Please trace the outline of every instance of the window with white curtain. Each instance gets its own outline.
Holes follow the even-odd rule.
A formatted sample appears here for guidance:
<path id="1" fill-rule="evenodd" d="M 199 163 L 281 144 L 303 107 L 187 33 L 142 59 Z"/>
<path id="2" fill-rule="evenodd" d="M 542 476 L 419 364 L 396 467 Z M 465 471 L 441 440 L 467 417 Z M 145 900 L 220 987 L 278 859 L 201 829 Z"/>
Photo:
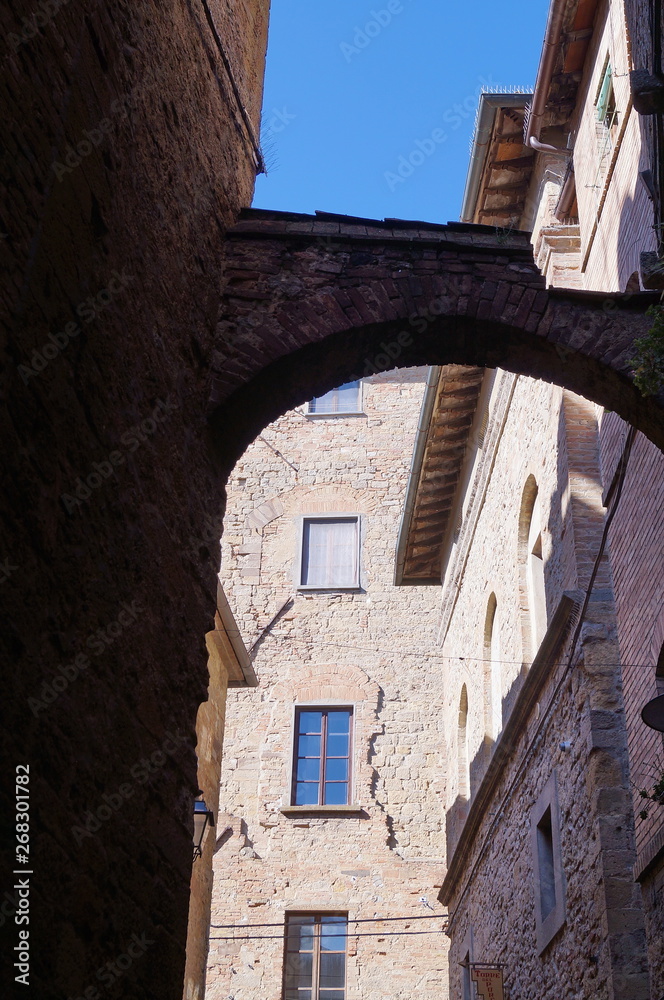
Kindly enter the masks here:
<path id="1" fill-rule="evenodd" d="M 351 413 L 358 413 L 360 409 L 360 381 L 356 380 L 331 390 L 320 397 L 316 397 L 309 402 L 307 409 L 307 414 L 325 415 Z"/>
<path id="2" fill-rule="evenodd" d="M 305 517 L 302 524 L 302 538 L 299 586 L 304 587 L 324 589 L 355 588 L 359 586 L 359 518 L 355 516 L 334 517 L 321 518 Z"/>

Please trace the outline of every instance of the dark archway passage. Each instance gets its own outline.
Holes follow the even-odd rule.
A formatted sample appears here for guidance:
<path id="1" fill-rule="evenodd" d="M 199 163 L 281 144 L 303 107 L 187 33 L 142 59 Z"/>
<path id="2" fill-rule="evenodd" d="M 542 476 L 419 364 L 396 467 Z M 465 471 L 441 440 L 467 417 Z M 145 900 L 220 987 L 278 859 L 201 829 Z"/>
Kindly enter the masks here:
<path id="1" fill-rule="evenodd" d="M 442 226 L 391 220 L 379 222 L 326 215 L 308 216 L 249 210 L 228 236 L 224 275 L 224 298 L 213 358 L 214 384 L 211 421 L 229 466 L 265 424 L 289 408 L 350 379 L 399 366 L 455 363 L 501 368 L 559 384 L 617 412 L 664 448 L 663 398 L 644 398 L 631 381 L 630 366 L 634 341 L 651 326 L 645 310 L 658 297 L 653 292 L 627 295 L 548 289 L 532 258 L 529 234 L 461 224 Z"/>

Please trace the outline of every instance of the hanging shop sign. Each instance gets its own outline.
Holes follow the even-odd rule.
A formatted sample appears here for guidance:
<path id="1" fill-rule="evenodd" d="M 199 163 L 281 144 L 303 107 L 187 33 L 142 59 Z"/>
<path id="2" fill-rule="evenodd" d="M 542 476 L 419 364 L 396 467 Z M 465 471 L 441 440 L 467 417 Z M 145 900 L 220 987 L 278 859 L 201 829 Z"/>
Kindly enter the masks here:
<path id="1" fill-rule="evenodd" d="M 484 1000 L 504 1000 L 503 985 L 503 972 L 501 967 L 471 963 L 471 980 L 475 982 L 478 996 Z"/>

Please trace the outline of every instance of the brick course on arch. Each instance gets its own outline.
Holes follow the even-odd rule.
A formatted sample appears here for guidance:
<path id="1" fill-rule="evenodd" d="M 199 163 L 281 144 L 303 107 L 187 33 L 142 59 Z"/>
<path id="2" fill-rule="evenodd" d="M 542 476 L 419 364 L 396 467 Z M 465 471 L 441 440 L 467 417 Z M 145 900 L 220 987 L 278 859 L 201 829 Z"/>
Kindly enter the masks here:
<path id="1" fill-rule="evenodd" d="M 663 448 L 662 398 L 644 398 L 633 385 L 630 368 L 634 340 L 648 330 L 651 322 L 644 312 L 657 297 L 652 293 L 610 294 L 546 288 L 532 255 L 529 233 L 460 224 L 439 225 L 388 220 L 382 222 L 320 214 L 316 217 L 248 209 L 229 235 L 224 270 L 223 304 L 213 360 L 212 424 L 227 441 L 231 426 L 241 450 L 266 423 L 289 408 L 344 381 L 400 366 L 457 363 L 501 368 L 555 382 L 616 411 Z"/>

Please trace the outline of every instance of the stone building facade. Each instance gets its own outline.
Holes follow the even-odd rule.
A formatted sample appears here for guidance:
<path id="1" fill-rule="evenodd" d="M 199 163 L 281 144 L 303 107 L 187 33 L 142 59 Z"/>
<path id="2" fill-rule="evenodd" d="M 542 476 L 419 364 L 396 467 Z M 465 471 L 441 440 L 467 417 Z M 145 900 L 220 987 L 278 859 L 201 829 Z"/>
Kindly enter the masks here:
<path id="1" fill-rule="evenodd" d="M 453 763 L 447 802 L 448 869 L 441 896 L 450 909 L 450 987 L 457 997 L 469 989 L 467 962 L 501 965 L 509 997 L 527 997 L 535 982 L 541 995 L 649 997 L 643 917 L 632 868 L 636 858 L 621 677 L 611 573 L 607 559 L 600 561 L 589 604 L 583 603 L 601 541 L 604 518 L 595 405 L 564 391 L 499 371 L 491 388 L 481 444 L 470 441 L 468 459 L 473 471 L 457 501 L 462 512 L 459 535 L 446 557 L 440 639 L 445 660 L 445 716 Z"/>
<path id="2" fill-rule="evenodd" d="M 42 997 L 94 995 L 100 971 L 126 951 L 134 933 L 156 943 L 105 990 L 105 996 L 175 998 L 181 995 L 191 871 L 191 809 L 197 781 L 195 716 L 206 696 L 208 655 L 203 640 L 214 618 L 225 474 L 256 429 L 251 408 L 234 405 L 216 422 L 209 417 L 232 391 L 258 385 L 256 396 L 277 398 L 282 411 L 350 376 L 347 358 L 324 326 L 311 339 L 321 345 L 314 372 L 290 363 L 299 346 L 289 335 L 253 345 L 247 355 L 226 360 L 215 386 L 210 374 L 221 353 L 214 328 L 220 305 L 220 269 L 230 247 L 223 237 L 250 200 L 260 154 L 256 144 L 269 4 L 264 0 L 170 5 L 167 19 L 154 3 L 45 4 L 16 0 L 1 12 L 5 45 L 0 97 L 12 126 L 3 167 L 10 193 L 2 250 L 12 277 L 2 287 L 9 332 L 3 351 L 2 433 L 6 445 L 7 483 L 2 510 L 7 540 L 2 554 L 3 656 L 6 662 L 7 759 L 30 762 L 35 862 L 40 876 L 32 885 L 31 983 Z M 80 848 L 71 833 L 83 814 L 97 811 L 137 763 L 172 745 L 176 735 L 180 750 Z M 624 529 L 623 622 L 633 622 L 634 661 L 660 640 L 633 589 L 646 579 L 648 559 L 628 559 L 635 541 Z M 633 64 L 659 74 L 656 0 L 626 0 Z M 348 310 L 349 343 L 359 340 L 373 299 L 368 285 L 360 284 Z M 404 364 L 441 363 L 429 341 L 418 352 L 412 344 L 403 354 Z M 361 336 L 377 357 L 388 323 L 379 316 L 377 328 Z M 586 385 L 598 396 L 616 388 L 606 372 Z M 653 688 L 652 671 L 634 674 L 639 698 Z M 640 424 L 656 435 L 660 411 L 654 402 Z M 652 150 L 655 119 L 641 118 L 645 149 Z M 101 633 L 108 640 L 95 660 L 86 655 Z M 471 336 L 455 360 L 473 364 Z M 447 274 L 445 261 L 429 258 L 438 276 Z M 28 703 L 58 694 L 35 713 Z M 407 304 L 395 311 L 399 323 L 409 316 Z M 140 429 L 140 448 L 124 449 Z M 108 455 L 124 459 L 109 470 Z M 634 751 L 642 744 L 635 728 Z"/>
<path id="3" fill-rule="evenodd" d="M 221 576 L 259 680 L 258 690 L 230 692 L 214 871 L 213 910 L 206 998 L 216 1000 L 232 995 L 242 1000 L 281 996 L 284 967 L 284 924 L 295 914 L 345 914 L 348 920 L 345 991 L 328 996 L 382 998 L 445 995 L 447 940 L 443 933 L 443 910 L 435 897 L 445 872 L 444 806 L 447 776 L 447 741 L 439 708 L 445 700 L 437 655 L 438 593 L 428 588 L 394 586 L 394 551 L 427 371 L 418 368 L 398 370 L 362 381 L 354 414 L 306 413 L 306 407 L 291 411 L 267 428 L 238 463 L 230 482 Z M 294 712 L 337 707 L 352 711 L 351 786 L 343 804 L 299 805 L 293 795 Z M 298 574 L 307 557 L 300 545 L 306 519 L 329 521 L 342 515 L 356 519 L 359 533 L 359 580 L 348 589 L 302 587 Z"/>
<path id="4" fill-rule="evenodd" d="M 527 673 L 516 665 L 514 694 L 503 691 L 503 735 L 493 750 L 480 752 L 482 722 L 468 708 L 468 738 L 478 769 L 467 799 L 451 804 L 449 871 L 441 897 L 451 906 L 451 971 L 459 954 L 504 963 L 513 996 L 535 979 L 543 992 L 557 993 L 561 973 L 586 994 L 660 998 L 664 986 L 662 954 L 664 808 L 652 803 L 644 812 L 640 789 L 651 790 L 664 765 L 661 735 L 648 729 L 639 717 L 644 703 L 661 691 L 664 604 L 662 487 L 664 468 L 661 453 L 611 412 L 554 392 L 548 413 L 560 413 L 570 467 L 552 495 L 541 486 L 542 555 L 547 604 L 569 586 L 584 594 L 594 558 L 604 548 L 584 621 L 573 650 L 567 637 L 538 698 L 529 704 L 526 696 L 538 658 Z M 642 35 L 621 3 L 554 3 L 546 33 L 553 55 L 543 57 L 525 131 L 537 141 L 521 148 L 520 200 L 497 189 L 510 181 L 499 156 L 489 154 L 466 189 L 465 217 L 531 229 L 537 262 L 550 283 L 561 287 L 634 293 L 650 278 L 642 256 L 657 250 L 660 210 L 653 184 L 658 168 L 649 121 L 636 115 L 628 75 L 643 60 Z M 550 944 L 540 951 L 538 845 L 537 797 L 555 774 L 559 839 L 555 846 L 565 910 Z M 510 583 L 506 602 L 485 573 L 494 600 L 485 610 L 485 649 L 511 649 L 513 659 L 528 663 L 528 643 L 512 645 L 528 600 L 527 588 Z M 459 614 L 481 622 L 482 610 L 473 599 L 472 550 L 457 579 L 451 553 L 444 585 L 450 587 L 448 624 L 443 618 L 443 641 L 454 645 Z M 501 114 L 514 116 L 525 102 L 497 96 L 484 114 L 497 144 Z M 560 519 L 565 509 L 572 514 L 577 583 L 566 581 L 560 557 L 571 534 Z M 539 418 L 542 436 L 563 469 L 565 448 Z M 485 713 L 492 686 L 475 679 L 474 697 Z M 500 777 L 492 773 L 492 753 L 511 762 Z M 522 430 L 517 437 L 519 457 L 529 449 Z M 487 892 L 496 897 L 495 912 L 484 909 Z M 482 547 L 492 535 L 486 530 L 473 540 Z M 478 479 L 468 483 L 471 510 Z M 501 821 L 491 815 L 500 801 Z M 584 908 L 592 897 L 592 921 Z M 506 870 L 516 874 L 509 890 Z M 499 639 L 486 638 L 498 626 Z M 490 875 L 500 869 L 505 882 Z M 510 751 L 501 752 L 506 734 Z"/>

